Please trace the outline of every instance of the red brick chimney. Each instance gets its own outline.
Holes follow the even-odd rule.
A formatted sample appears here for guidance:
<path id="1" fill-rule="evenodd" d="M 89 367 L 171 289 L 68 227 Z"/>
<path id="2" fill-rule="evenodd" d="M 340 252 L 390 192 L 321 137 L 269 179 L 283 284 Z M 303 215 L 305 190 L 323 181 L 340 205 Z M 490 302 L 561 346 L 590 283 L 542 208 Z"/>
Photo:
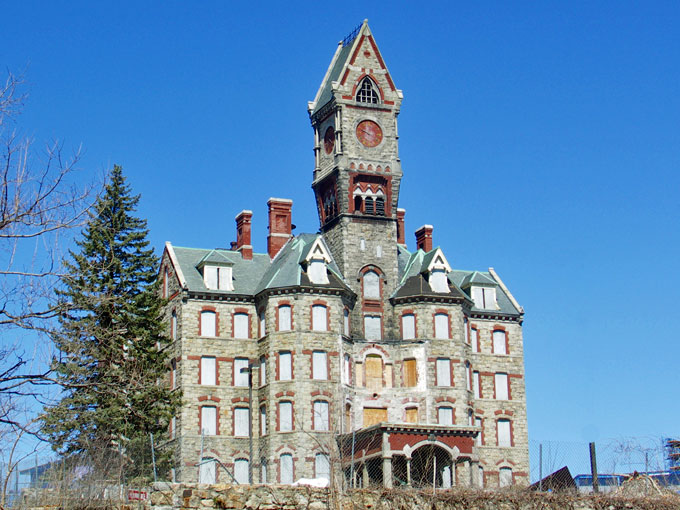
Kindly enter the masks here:
<path id="1" fill-rule="evenodd" d="M 405 209 L 397 208 L 397 243 L 404 245 L 406 244 L 405 237 Z"/>
<path id="2" fill-rule="evenodd" d="M 290 238 L 292 234 L 292 226 L 291 222 L 292 216 L 292 200 L 277 198 L 270 198 L 267 203 L 269 208 L 269 234 L 267 238 L 267 245 L 269 256 L 273 259 Z"/>
<path id="3" fill-rule="evenodd" d="M 422 225 L 415 233 L 417 249 L 421 249 L 426 252 L 432 251 L 432 239 L 433 225 Z"/>
<path id="4" fill-rule="evenodd" d="M 245 260 L 251 260 L 253 252 L 251 242 L 251 229 L 252 211 L 247 210 L 243 210 L 235 217 L 236 223 L 237 233 L 236 250 L 241 252 L 242 258 Z"/>

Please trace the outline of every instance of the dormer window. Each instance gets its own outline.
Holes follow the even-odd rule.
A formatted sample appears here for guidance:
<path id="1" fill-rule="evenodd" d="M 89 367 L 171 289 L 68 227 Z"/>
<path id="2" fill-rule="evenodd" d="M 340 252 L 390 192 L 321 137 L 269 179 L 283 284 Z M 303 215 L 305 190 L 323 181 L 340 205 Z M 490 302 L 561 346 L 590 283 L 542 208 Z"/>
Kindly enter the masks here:
<path id="1" fill-rule="evenodd" d="M 481 287 L 473 286 L 471 289 L 471 296 L 475 304 L 475 307 L 479 309 L 497 309 L 496 294 L 496 289 L 492 287 Z"/>
<path id="2" fill-rule="evenodd" d="M 232 275 L 232 266 L 225 266 L 205 265 L 203 268 L 203 277 L 205 286 L 211 290 L 225 290 L 229 291 L 233 290 Z"/>
<path id="3" fill-rule="evenodd" d="M 439 293 L 449 293 L 450 291 L 448 284 L 448 280 L 446 272 L 444 269 L 435 269 L 430 272 L 429 281 L 430 285 L 433 291 Z"/>
<path id="4" fill-rule="evenodd" d="M 379 96 L 377 88 L 373 82 L 370 78 L 366 77 L 362 82 L 357 93 L 356 98 L 358 102 L 375 104 L 379 103 Z"/>
<path id="5" fill-rule="evenodd" d="M 329 282 L 325 261 L 322 259 L 312 259 L 309 264 L 308 269 L 308 276 L 311 282 L 315 284 L 328 284 Z"/>

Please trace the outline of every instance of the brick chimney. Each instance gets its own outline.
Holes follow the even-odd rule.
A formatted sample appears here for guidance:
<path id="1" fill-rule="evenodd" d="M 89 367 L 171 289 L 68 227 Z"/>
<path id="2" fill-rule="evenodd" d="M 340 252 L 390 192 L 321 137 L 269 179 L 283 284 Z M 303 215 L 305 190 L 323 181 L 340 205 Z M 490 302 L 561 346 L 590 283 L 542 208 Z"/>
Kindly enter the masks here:
<path id="1" fill-rule="evenodd" d="M 406 244 L 405 237 L 405 209 L 397 208 L 397 243 L 404 245 Z"/>
<path id="2" fill-rule="evenodd" d="M 236 250 L 241 252 L 242 258 L 245 260 L 251 260 L 253 252 L 251 242 L 251 229 L 252 211 L 247 210 L 243 210 L 235 217 L 236 223 L 237 235 Z"/>
<path id="3" fill-rule="evenodd" d="M 267 247 L 269 256 L 273 259 L 290 238 L 292 235 L 292 226 L 291 222 L 292 216 L 292 200 L 277 198 L 270 198 L 267 203 L 269 210 L 269 234 L 267 238 Z"/>
<path id="4" fill-rule="evenodd" d="M 432 251 L 432 239 L 433 225 L 422 225 L 415 233 L 417 249 L 421 249 L 426 252 Z"/>

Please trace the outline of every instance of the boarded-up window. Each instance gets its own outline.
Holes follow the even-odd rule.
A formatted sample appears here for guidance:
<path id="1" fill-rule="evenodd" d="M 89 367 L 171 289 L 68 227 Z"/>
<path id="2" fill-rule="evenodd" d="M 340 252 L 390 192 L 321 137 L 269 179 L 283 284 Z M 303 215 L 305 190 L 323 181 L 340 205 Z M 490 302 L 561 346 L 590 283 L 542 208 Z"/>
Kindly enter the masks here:
<path id="1" fill-rule="evenodd" d="M 322 305 L 314 305 L 312 308 L 312 329 L 315 331 L 327 331 L 327 310 L 326 306 Z"/>
<path id="2" fill-rule="evenodd" d="M 220 290 L 233 290 L 232 281 L 232 267 L 218 267 L 218 284 Z"/>
<path id="3" fill-rule="evenodd" d="M 218 289 L 218 271 L 216 266 L 204 266 L 203 270 L 204 282 L 205 286 L 209 289 Z"/>
<path id="4" fill-rule="evenodd" d="M 315 457 L 315 478 L 319 479 L 323 479 L 330 480 L 330 461 L 328 455 L 319 453 Z"/>
<path id="5" fill-rule="evenodd" d="M 509 396 L 508 387 L 508 378 L 507 374 L 503 373 L 495 373 L 495 391 L 496 399 L 501 400 L 508 400 Z"/>
<path id="6" fill-rule="evenodd" d="M 415 387 L 417 384 L 417 368 L 415 359 L 408 359 L 403 361 L 404 379 L 404 387 Z"/>
<path id="7" fill-rule="evenodd" d="M 203 356 L 200 361 L 200 385 L 216 385 L 216 361 L 215 357 L 211 357 Z"/>
<path id="8" fill-rule="evenodd" d="M 200 408 L 201 416 L 201 431 L 203 435 L 210 436 L 217 434 L 217 413 L 216 407 L 212 406 L 203 406 Z"/>
<path id="9" fill-rule="evenodd" d="M 480 430 L 478 434 L 475 439 L 475 445 L 478 446 L 482 446 L 483 444 L 483 434 L 482 430 Z M 475 426 L 480 428 L 481 429 L 482 427 L 482 418 L 476 416 L 475 421 Z"/>
<path id="10" fill-rule="evenodd" d="M 292 484 L 294 476 L 293 469 L 293 458 L 291 454 L 282 454 L 279 459 L 280 467 L 280 483 L 285 484 Z"/>
<path id="11" fill-rule="evenodd" d="M 176 340 L 177 338 L 177 316 L 176 311 L 173 310 L 171 317 L 171 319 L 170 336 L 172 340 Z"/>
<path id="12" fill-rule="evenodd" d="M 278 308 L 279 331 L 287 331 L 291 330 L 291 306 L 287 305 L 283 305 Z"/>
<path id="13" fill-rule="evenodd" d="M 453 425 L 453 409 L 450 407 L 438 407 L 438 423 L 441 425 Z"/>
<path id="14" fill-rule="evenodd" d="M 506 332 L 502 330 L 493 330 L 493 350 L 494 354 L 507 354 L 506 343 Z"/>
<path id="15" fill-rule="evenodd" d="M 267 435 L 267 417 L 266 406 L 264 405 L 260 407 L 260 413 L 259 417 L 260 421 L 260 435 L 263 436 Z"/>
<path id="16" fill-rule="evenodd" d="M 464 324 L 463 322 L 464 329 L 464 333 L 465 343 L 469 344 L 470 342 L 469 330 L 468 325 L 468 319 L 466 318 L 464 318 Z"/>
<path id="17" fill-rule="evenodd" d="M 476 287 L 472 287 L 471 295 L 477 309 L 497 309 L 496 298 L 496 288 Z"/>
<path id="18" fill-rule="evenodd" d="M 364 332 L 366 340 L 382 340 L 381 316 L 364 316 Z"/>
<path id="19" fill-rule="evenodd" d="M 325 401 L 315 401 L 313 404 L 313 429 L 319 431 L 329 431 L 329 403 Z"/>
<path id="20" fill-rule="evenodd" d="M 479 334 L 479 330 L 475 328 L 472 328 L 471 333 L 472 331 L 472 340 L 471 338 L 473 352 L 481 352 L 480 339 Z"/>
<path id="21" fill-rule="evenodd" d="M 234 409 L 234 435 L 238 437 L 249 437 L 249 409 L 244 407 L 238 407 Z"/>
<path id="22" fill-rule="evenodd" d="M 267 369 L 266 358 L 265 356 L 261 356 L 259 360 L 259 370 L 260 386 L 266 385 L 267 381 Z"/>
<path id="23" fill-rule="evenodd" d="M 310 281 L 315 284 L 327 284 L 329 283 L 327 270 L 325 262 L 322 260 L 312 260 L 309 265 L 308 270 L 308 276 Z"/>
<path id="24" fill-rule="evenodd" d="M 497 423 L 498 442 L 498 446 L 503 446 L 507 447 L 511 446 L 510 420 L 500 419 Z"/>
<path id="25" fill-rule="evenodd" d="M 292 403 L 288 401 L 280 401 L 279 404 L 279 431 L 289 431 L 293 430 L 293 422 Z"/>
<path id="26" fill-rule="evenodd" d="M 414 407 L 410 408 L 405 409 L 405 421 L 408 423 L 417 423 L 418 419 L 418 409 Z"/>
<path id="27" fill-rule="evenodd" d="M 345 354 L 343 358 L 343 363 L 342 382 L 345 384 L 350 384 L 351 380 L 351 358 L 349 354 Z"/>
<path id="28" fill-rule="evenodd" d="M 415 316 L 412 314 L 406 314 L 402 316 L 402 339 L 415 339 Z"/>
<path id="29" fill-rule="evenodd" d="M 435 315 L 435 339 L 449 339 L 449 317 L 447 314 L 439 313 Z"/>
<path id="30" fill-rule="evenodd" d="M 234 386 L 239 387 L 249 387 L 248 358 L 236 358 L 234 361 Z"/>
<path id="31" fill-rule="evenodd" d="M 216 337 L 216 320 L 217 314 L 213 311 L 202 311 L 200 317 L 201 324 L 200 325 L 201 332 L 201 336 L 208 337 Z"/>
<path id="32" fill-rule="evenodd" d="M 375 424 L 383 422 L 387 422 L 387 408 L 364 408 L 363 419 L 363 427 L 367 427 Z"/>
<path id="33" fill-rule="evenodd" d="M 370 389 L 381 389 L 383 386 L 383 365 L 382 358 L 378 355 L 368 355 L 365 361 L 366 383 L 366 387 Z"/>
<path id="34" fill-rule="evenodd" d="M 261 458 L 260 465 L 260 483 L 264 484 L 268 483 L 268 470 L 267 461 L 265 458 Z"/>
<path id="35" fill-rule="evenodd" d="M 480 379 L 479 372 L 475 371 L 473 373 L 473 386 L 474 398 L 478 399 L 481 398 L 480 389 Z"/>
<path id="36" fill-rule="evenodd" d="M 449 358 L 438 358 L 436 361 L 436 386 L 451 386 L 451 366 Z"/>
<path id="37" fill-rule="evenodd" d="M 208 484 L 216 484 L 216 463 L 215 458 L 205 457 L 201 459 L 201 463 L 199 471 L 199 483 Z"/>
<path id="38" fill-rule="evenodd" d="M 450 291 L 448 284 L 448 280 L 445 270 L 436 269 L 432 270 L 429 276 L 429 281 L 431 289 L 435 292 L 440 293 L 449 293 Z"/>
<path id="39" fill-rule="evenodd" d="M 445 489 L 448 489 L 452 487 L 452 469 L 450 465 L 446 465 L 442 470 L 442 483 L 441 487 Z"/>
<path id="40" fill-rule="evenodd" d="M 512 485 L 513 479 L 512 473 L 512 469 L 507 467 L 499 468 L 499 487 L 507 487 Z"/>
<path id="41" fill-rule="evenodd" d="M 234 475 L 235 481 L 239 484 L 249 484 L 249 461 L 246 459 L 236 459 L 234 463 Z"/>
<path id="42" fill-rule="evenodd" d="M 349 312 L 346 308 L 343 312 L 343 331 L 345 336 L 349 336 L 350 334 Z"/>
<path id="43" fill-rule="evenodd" d="M 369 271 L 364 274 L 363 281 L 363 293 L 365 299 L 380 299 L 380 285 L 379 276 L 375 271 Z"/>
<path id="44" fill-rule="evenodd" d="M 322 351 L 314 351 L 312 355 L 312 378 L 318 380 L 324 380 L 328 379 L 327 360 L 327 353 Z"/>
<path id="45" fill-rule="evenodd" d="M 264 310 L 261 310 L 259 314 L 259 337 L 262 337 L 266 335 L 266 315 Z"/>
<path id="46" fill-rule="evenodd" d="M 471 366 L 469 362 L 466 362 L 465 367 L 466 373 L 465 371 L 466 386 L 467 391 L 471 391 L 472 378 L 471 371 Z"/>
<path id="47" fill-rule="evenodd" d="M 292 357 L 291 353 L 287 351 L 279 352 L 279 380 L 292 380 Z"/>
<path id="48" fill-rule="evenodd" d="M 247 314 L 243 313 L 235 313 L 234 316 L 234 338 L 243 339 L 249 338 L 249 318 Z"/>

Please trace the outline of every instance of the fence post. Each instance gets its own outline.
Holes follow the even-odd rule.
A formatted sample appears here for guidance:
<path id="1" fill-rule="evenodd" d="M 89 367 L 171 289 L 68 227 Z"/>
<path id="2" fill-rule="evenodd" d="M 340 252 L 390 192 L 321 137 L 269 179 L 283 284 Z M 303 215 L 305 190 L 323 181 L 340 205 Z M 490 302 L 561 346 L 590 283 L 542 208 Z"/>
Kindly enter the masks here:
<path id="1" fill-rule="evenodd" d="M 590 453 L 590 457 L 592 480 L 593 492 L 598 494 L 599 490 L 599 484 L 597 470 L 595 442 L 589 443 Z"/>
<path id="2" fill-rule="evenodd" d="M 542 471 L 543 451 L 543 446 L 541 442 L 539 445 L 539 491 L 542 491 L 542 484 L 543 476 Z"/>
<path id="3" fill-rule="evenodd" d="M 154 444 L 153 433 L 150 433 L 151 453 L 152 457 L 152 461 L 154 476 L 154 482 L 157 482 L 157 471 L 155 459 L 155 453 Z"/>

